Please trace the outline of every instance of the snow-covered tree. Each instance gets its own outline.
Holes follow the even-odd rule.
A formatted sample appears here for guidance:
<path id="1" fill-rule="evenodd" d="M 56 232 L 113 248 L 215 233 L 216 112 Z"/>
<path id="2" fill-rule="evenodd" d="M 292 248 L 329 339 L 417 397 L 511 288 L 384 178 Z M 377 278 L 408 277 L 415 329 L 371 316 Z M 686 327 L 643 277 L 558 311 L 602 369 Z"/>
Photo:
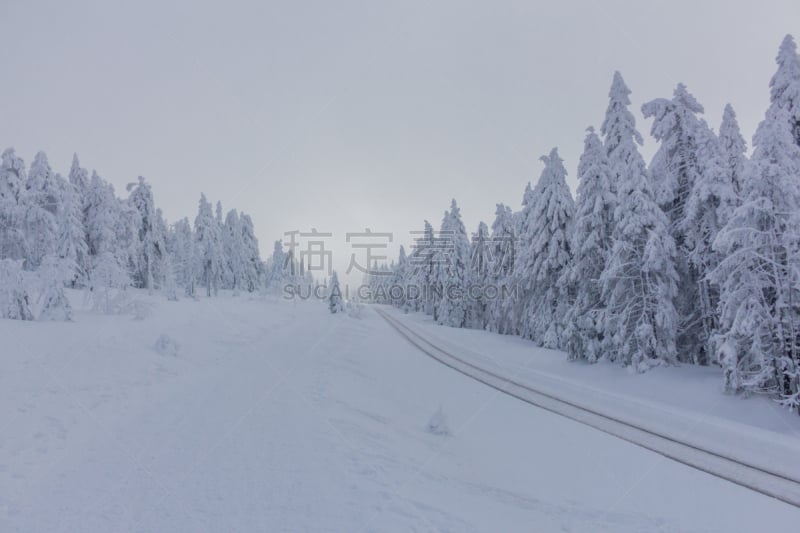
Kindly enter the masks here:
<path id="1" fill-rule="evenodd" d="M 31 165 L 24 191 L 20 192 L 20 203 L 24 210 L 24 228 L 27 244 L 27 254 L 25 262 L 25 270 L 34 270 L 41 265 L 45 257 L 56 253 L 56 243 L 58 230 L 57 219 L 60 198 L 55 176 L 44 152 L 38 152 Z"/>
<path id="2" fill-rule="evenodd" d="M 130 193 L 128 200 L 129 204 L 135 209 L 133 222 L 136 229 L 133 263 L 134 268 L 133 277 L 135 286 L 148 289 L 161 288 L 164 284 L 167 275 L 168 261 L 166 254 L 165 234 L 155 204 L 151 188 L 144 178 L 140 176 L 137 183 L 128 185 Z"/>
<path id="3" fill-rule="evenodd" d="M 610 341 L 605 357 L 633 367 L 636 371 L 644 371 L 654 365 L 674 362 L 676 358 L 675 340 L 677 329 L 677 316 L 673 302 L 675 297 L 677 277 L 674 267 L 675 246 L 670 234 L 667 217 L 657 204 L 647 176 L 645 164 L 636 146 L 643 141 L 635 126 L 635 120 L 628 110 L 630 92 L 619 73 L 615 73 L 609 97 L 611 101 L 602 130 L 606 138 L 605 146 L 614 179 L 617 200 L 612 237 L 612 248 L 601 277 L 603 288 L 602 298 L 607 302 L 605 317 L 605 335 Z"/>
<path id="4" fill-rule="evenodd" d="M 495 219 L 492 225 L 492 231 L 490 240 L 492 263 L 486 285 L 492 292 L 493 296 L 487 303 L 487 321 L 485 326 L 487 330 L 503 334 L 510 334 L 514 333 L 513 310 L 513 274 L 515 266 L 516 240 L 516 230 L 514 216 L 510 208 L 501 203 L 496 205 Z"/>
<path id="5" fill-rule="evenodd" d="M 724 369 L 726 389 L 735 392 L 763 392 L 779 394 L 787 405 L 800 410 L 800 234 L 800 186 L 797 179 L 800 174 L 800 148 L 794 141 L 789 110 L 786 106 L 772 105 L 753 138 L 755 149 L 743 185 L 743 201 L 717 236 L 713 248 L 724 256 L 712 277 L 720 286 L 720 334 L 716 340 L 718 358 Z"/>
<path id="6" fill-rule="evenodd" d="M 437 281 L 437 286 L 442 289 L 441 294 L 435 314 L 435 319 L 438 323 L 454 327 L 465 327 L 467 319 L 467 302 L 465 296 L 467 281 L 467 270 L 469 262 L 470 246 L 465 227 L 461 219 L 460 209 L 453 198 L 450 210 L 445 213 L 440 230 L 438 251 L 439 257 L 436 267 Z"/>
<path id="7" fill-rule="evenodd" d="M 562 290 L 558 282 L 572 255 L 569 239 L 574 215 L 574 202 L 566 182 L 567 173 L 555 147 L 548 155 L 541 158 L 545 166 L 534 190 L 532 204 L 527 211 L 524 227 L 528 231 L 520 235 L 519 267 L 515 273 L 522 298 L 521 314 L 518 319 L 520 335 L 535 341 L 538 345 L 556 349 L 562 346 L 566 312 L 570 303 L 566 291 Z"/>
<path id="8" fill-rule="evenodd" d="M 269 262 L 269 268 L 266 283 L 266 288 L 272 295 L 277 297 L 281 294 L 286 284 L 291 283 L 290 263 L 292 259 L 283 251 L 283 244 L 281 240 L 276 240 L 273 247 L 273 252 Z"/>
<path id="9" fill-rule="evenodd" d="M 484 222 L 480 222 L 476 231 L 472 237 L 465 295 L 467 299 L 467 326 L 472 328 L 485 329 L 489 316 L 489 302 L 486 291 L 491 281 L 493 267 L 492 244 L 488 228 Z"/>
<path id="10" fill-rule="evenodd" d="M 262 279 L 264 275 L 264 270 L 260 255 L 258 240 L 255 235 L 254 225 L 251 217 L 245 213 L 241 213 L 240 218 L 241 239 L 242 247 L 242 276 L 241 287 L 249 292 L 253 292 L 259 289 L 262 284 Z"/>
<path id="11" fill-rule="evenodd" d="M 422 311 L 432 316 L 434 312 L 434 300 L 433 296 L 436 271 L 436 241 L 432 225 L 425 219 L 422 235 L 414 241 L 412 253 L 409 257 L 409 271 L 408 275 L 410 290 L 414 292 L 409 294 L 413 305 L 413 310 Z"/>
<path id="12" fill-rule="evenodd" d="M 218 294 L 220 274 L 223 260 L 222 254 L 221 237 L 218 224 L 211 207 L 204 194 L 201 194 L 198 210 L 194 225 L 196 262 L 198 275 L 202 285 L 206 287 L 206 295 L 210 296 Z"/>
<path id="13" fill-rule="evenodd" d="M 188 218 L 183 218 L 175 223 L 172 228 L 169 249 L 172 257 L 171 261 L 175 270 L 176 283 L 183 288 L 185 296 L 194 297 L 196 294 L 195 290 L 197 279 L 195 240 L 193 230 Z"/>
<path id="14" fill-rule="evenodd" d="M 25 210 L 19 203 L 19 197 L 24 188 L 27 177 L 23 160 L 17 156 L 12 148 L 8 148 L 2 154 L 2 158 L 0 162 L 0 259 L 24 260 L 28 256 L 25 228 Z"/>
<path id="15" fill-rule="evenodd" d="M 88 251 L 90 256 L 89 275 L 89 286 L 91 290 L 100 287 L 116 287 L 126 284 L 123 280 L 129 276 L 127 269 L 127 254 L 117 240 L 117 230 L 120 225 L 121 213 L 120 204 L 115 196 L 113 187 L 94 172 L 84 199 L 86 222 L 86 228 Z"/>
<path id="16" fill-rule="evenodd" d="M 689 260 L 693 245 L 687 238 L 686 230 L 702 213 L 695 212 L 692 216 L 687 216 L 687 204 L 694 189 L 700 195 L 709 195 L 709 183 L 721 181 L 717 143 L 706 124 L 695 115 L 705 111 L 683 84 L 678 84 L 672 99 L 657 99 L 646 103 L 641 107 L 645 117 L 654 119 L 651 131 L 652 136 L 661 143 L 650 166 L 651 180 L 656 199 L 668 217 L 670 234 L 676 246 L 675 265 L 679 278 L 675 305 L 680 318 L 677 346 L 679 360 L 705 364 L 710 361 L 706 347 L 709 333 L 706 326 L 712 310 L 704 302 L 699 289 L 705 274 L 703 270 L 704 260 L 696 257 L 694 262 Z M 715 175 L 705 177 L 705 183 L 698 186 L 698 182 L 704 179 L 704 169 Z M 695 235 L 699 239 L 705 238 L 700 235 Z M 705 148 L 705 154 L 699 153 Z"/>
<path id="17" fill-rule="evenodd" d="M 794 39 L 791 35 L 786 35 L 781 43 L 776 60 L 778 68 L 770 82 L 771 100 L 770 113 L 774 116 L 778 115 L 774 108 L 779 107 L 785 110 L 785 115 L 789 123 L 789 127 L 796 145 L 800 146 L 800 59 Z"/>
<path id="18" fill-rule="evenodd" d="M 719 141 L 719 146 L 722 153 L 724 170 L 728 175 L 726 181 L 730 181 L 733 185 L 733 189 L 738 203 L 741 192 L 746 160 L 746 144 L 741 134 L 734 110 L 730 104 L 727 104 L 724 110 L 723 117 L 718 137 Z"/>
<path id="19" fill-rule="evenodd" d="M 574 293 L 574 302 L 567 312 L 565 336 L 565 344 L 570 358 L 594 362 L 602 356 L 605 322 L 606 303 L 602 297 L 601 275 L 605 268 L 612 248 L 612 235 L 614 227 L 614 214 L 617 202 L 612 183 L 614 176 L 602 141 L 590 127 L 584 143 L 584 150 L 579 162 L 575 222 L 571 240 L 573 259 L 566 269 L 561 283 L 571 288 Z"/>
<path id="20" fill-rule="evenodd" d="M 234 208 L 227 213 L 223 227 L 222 242 L 226 267 L 224 270 L 224 287 L 231 289 L 236 293 L 243 288 L 244 267 L 243 248 L 242 232 L 239 214 Z"/>
<path id="21" fill-rule="evenodd" d="M 392 271 L 393 272 L 390 289 L 390 295 L 392 299 L 392 304 L 396 307 L 408 311 L 407 307 L 408 303 L 406 297 L 407 283 L 407 279 L 409 267 L 409 263 L 404 246 L 400 245 L 398 260 Z"/>
<path id="22" fill-rule="evenodd" d="M 60 270 L 64 273 L 62 277 L 67 284 L 72 287 L 85 286 L 90 263 L 84 223 L 83 200 L 74 184 L 57 174 L 55 178 L 59 198 L 56 216 L 57 231 L 56 236 L 56 254 L 59 259 Z"/>
<path id="23" fill-rule="evenodd" d="M 344 304 L 338 279 L 337 273 L 334 271 L 330 279 L 328 301 L 328 307 L 331 313 L 335 314 L 344 310 Z"/>

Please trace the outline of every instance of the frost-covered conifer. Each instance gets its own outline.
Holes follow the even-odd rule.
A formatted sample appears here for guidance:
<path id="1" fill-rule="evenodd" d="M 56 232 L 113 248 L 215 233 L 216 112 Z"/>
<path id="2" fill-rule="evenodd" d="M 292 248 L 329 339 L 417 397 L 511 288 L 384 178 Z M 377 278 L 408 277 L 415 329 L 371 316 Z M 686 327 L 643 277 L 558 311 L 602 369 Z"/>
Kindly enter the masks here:
<path id="1" fill-rule="evenodd" d="M 568 296 L 559 286 L 558 281 L 571 259 L 572 254 L 569 240 L 574 212 L 574 202 L 565 180 L 567 173 L 555 147 L 548 155 L 541 158 L 545 166 L 534 190 L 532 206 L 527 211 L 524 227 L 527 232 L 520 235 L 519 267 L 515 273 L 522 298 L 518 321 L 520 334 L 525 338 L 531 339 L 539 345 L 551 348 L 561 348 L 564 333 L 565 315 L 569 305 Z"/>
<path id="2" fill-rule="evenodd" d="M 513 274 L 515 266 L 516 240 L 516 231 L 513 213 L 510 208 L 502 204 L 497 204 L 490 241 L 492 262 L 487 283 L 491 296 L 487 303 L 487 322 L 485 326 L 487 330 L 503 334 L 510 334 L 514 333 L 513 314 L 512 316 L 514 295 L 513 286 Z"/>
<path id="3" fill-rule="evenodd" d="M 196 262 L 198 275 L 202 285 L 206 287 L 206 295 L 210 297 L 217 294 L 219 287 L 219 282 L 223 259 L 222 254 L 221 238 L 218 224 L 211 207 L 204 194 L 201 194 L 198 210 L 194 225 Z"/>
<path id="4" fill-rule="evenodd" d="M 800 175 L 800 148 L 794 141 L 788 108 L 772 105 L 754 136 L 755 151 L 745 174 L 742 205 L 737 208 L 714 242 L 714 249 L 724 256 L 712 277 L 720 286 L 720 334 L 717 338 L 717 356 L 724 369 L 726 388 L 731 391 L 748 393 L 757 392 L 778 393 L 790 407 L 800 408 L 800 305 L 800 235 L 800 186 L 796 177 Z"/>
<path id="5" fill-rule="evenodd" d="M 610 102 L 603 128 L 606 150 L 613 175 L 617 204 L 612 235 L 612 249 L 601 277 L 603 288 L 602 298 L 607 302 L 604 337 L 609 341 L 604 351 L 606 358 L 631 366 L 638 371 L 644 371 L 655 365 L 674 362 L 676 358 L 675 339 L 677 331 L 677 316 L 673 302 L 675 297 L 677 276 L 674 269 L 675 246 L 669 232 L 667 217 L 657 204 L 647 176 L 645 164 L 636 146 L 643 141 L 635 126 L 635 120 L 628 110 L 630 91 L 617 71 L 609 94 Z"/>
<path id="6" fill-rule="evenodd" d="M 612 183 L 613 177 L 611 167 L 602 142 L 593 129 L 589 128 L 584 144 L 584 151 L 578 164 L 578 181 L 575 220 L 571 241 L 573 259 L 567 268 L 561 282 L 574 290 L 574 302 L 567 312 L 565 336 L 565 345 L 571 359 L 581 359 L 594 362 L 601 357 L 605 330 L 606 303 L 602 297 L 602 286 L 600 278 L 611 252 L 615 210 L 617 202 Z"/>

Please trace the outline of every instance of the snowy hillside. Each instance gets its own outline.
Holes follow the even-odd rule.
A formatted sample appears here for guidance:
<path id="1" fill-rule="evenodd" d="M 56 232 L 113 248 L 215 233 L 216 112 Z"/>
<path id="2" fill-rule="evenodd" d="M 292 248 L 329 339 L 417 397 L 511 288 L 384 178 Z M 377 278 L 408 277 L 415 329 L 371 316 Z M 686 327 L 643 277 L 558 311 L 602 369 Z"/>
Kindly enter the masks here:
<path id="1" fill-rule="evenodd" d="M 0 366 L 0 531 L 590 531 L 756 531 L 768 526 L 783 530 L 800 520 L 800 510 L 686 467 L 576 423 L 532 407 L 472 381 L 435 362 L 406 342 L 368 307 L 360 319 L 329 311 L 321 303 L 291 303 L 247 296 L 172 302 L 139 293 L 144 317 L 108 316 L 80 310 L 80 294 L 69 292 L 77 309 L 74 323 L 0 321 L 0 337 L 6 341 Z"/>

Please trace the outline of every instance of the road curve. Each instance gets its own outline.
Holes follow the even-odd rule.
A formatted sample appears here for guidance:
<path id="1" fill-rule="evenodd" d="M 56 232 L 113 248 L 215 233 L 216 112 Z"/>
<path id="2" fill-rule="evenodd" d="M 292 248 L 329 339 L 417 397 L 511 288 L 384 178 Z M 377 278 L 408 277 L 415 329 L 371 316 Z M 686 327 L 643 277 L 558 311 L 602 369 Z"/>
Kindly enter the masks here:
<path id="1" fill-rule="evenodd" d="M 375 311 L 402 336 L 424 353 L 439 362 L 471 378 L 497 390 L 530 404 L 589 426 L 688 466 L 781 501 L 800 509 L 800 480 L 712 451 L 587 408 L 550 394 L 535 390 L 524 384 L 473 364 L 443 348 L 383 310 L 374 307 Z"/>

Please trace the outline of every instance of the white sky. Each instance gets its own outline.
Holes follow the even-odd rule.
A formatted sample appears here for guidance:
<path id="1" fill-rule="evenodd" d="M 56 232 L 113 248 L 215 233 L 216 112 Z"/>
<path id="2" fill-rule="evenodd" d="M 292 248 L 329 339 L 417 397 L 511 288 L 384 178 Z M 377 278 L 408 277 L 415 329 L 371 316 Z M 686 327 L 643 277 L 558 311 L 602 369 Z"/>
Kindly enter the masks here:
<path id="1" fill-rule="evenodd" d="M 707 120 L 717 128 L 726 101 L 733 104 L 748 142 L 768 103 L 768 86 L 778 45 L 787 32 L 800 38 L 800 4 L 797 0 L 633 1 L 349 2 L 166 2 L 143 0 L 137 2 L 0 0 L 0 48 L 3 52 L 3 81 L 0 93 L 0 149 L 13 145 L 28 164 L 37 150 L 45 149 L 55 170 L 67 174 L 73 151 L 123 193 L 125 184 L 143 174 L 152 184 L 157 202 L 169 220 L 195 215 L 199 194 L 252 214 L 265 259 L 283 231 L 317 229 L 334 233 L 334 263 L 343 271 L 352 250 L 343 244 L 346 231 L 394 231 L 397 242 L 410 243 L 409 231 L 419 230 L 427 217 L 437 228 L 452 196 L 457 198 L 470 233 L 481 219 L 490 224 L 497 201 L 518 209 L 525 184 L 540 175 L 539 157 L 558 145 L 573 189 L 586 126 L 601 124 L 613 71 L 619 68 L 630 88 L 640 131 L 647 137 L 650 128 L 638 109 L 648 99 L 670 96 L 676 83 L 683 82 L 705 107 Z M 649 160 L 654 144 L 648 140 L 644 155 Z"/>

